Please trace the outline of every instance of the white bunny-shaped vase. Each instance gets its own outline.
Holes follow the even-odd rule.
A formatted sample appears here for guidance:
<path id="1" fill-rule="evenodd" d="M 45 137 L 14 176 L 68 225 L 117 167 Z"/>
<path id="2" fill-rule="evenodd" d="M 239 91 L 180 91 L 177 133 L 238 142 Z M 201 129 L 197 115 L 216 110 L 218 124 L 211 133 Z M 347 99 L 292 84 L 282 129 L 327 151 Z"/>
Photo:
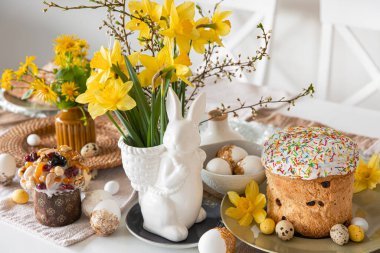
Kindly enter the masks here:
<path id="1" fill-rule="evenodd" d="M 206 211 L 201 207 L 203 195 L 203 188 L 201 176 L 201 170 L 206 157 L 205 152 L 199 148 L 201 141 L 198 125 L 205 110 L 206 98 L 203 93 L 195 99 L 190 108 L 185 119 L 182 116 L 182 106 L 177 96 L 173 90 L 169 87 L 166 105 L 169 122 L 163 138 L 163 146 L 155 147 L 155 154 L 159 154 L 160 158 L 155 171 L 152 162 L 151 158 L 144 157 L 146 154 L 145 149 L 140 149 L 139 158 L 136 158 L 135 151 L 133 160 L 130 156 L 131 147 L 126 146 L 122 140 L 118 143 L 122 151 L 123 163 L 126 173 L 130 179 L 134 188 L 139 191 L 139 202 L 144 220 L 144 228 L 149 231 L 172 241 L 181 241 L 187 238 L 188 234 L 188 230 L 194 223 L 203 221 L 206 217 Z M 139 173 L 136 165 L 137 161 L 141 162 L 146 158 L 150 173 L 142 173 L 143 167 Z M 132 164 L 128 161 L 132 160 Z M 132 175 L 138 173 L 138 175 Z"/>

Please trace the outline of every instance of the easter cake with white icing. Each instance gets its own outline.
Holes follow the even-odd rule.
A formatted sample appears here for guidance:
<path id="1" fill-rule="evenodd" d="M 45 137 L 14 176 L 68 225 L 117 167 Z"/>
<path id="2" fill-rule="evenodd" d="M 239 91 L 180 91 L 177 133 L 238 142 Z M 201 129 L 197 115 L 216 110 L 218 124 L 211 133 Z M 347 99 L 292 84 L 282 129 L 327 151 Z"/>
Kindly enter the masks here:
<path id="1" fill-rule="evenodd" d="M 278 131 L 269 138 L 264 145 L 262 160 L 265 167 L 267 179 L 268 215 L 277 222 L 283 219 L 289 220 L 294 225 L 296 232 L 306 237 L 317 238 L 328 236 L 331 227 L 335 224 L 342 224 L 352 219 L 352 204 L 354 173 L 357 166 L 359 153 L 357 146 L 351 139 L 339 132 L 329 128 L 319 127 L 294 127 Z"/>

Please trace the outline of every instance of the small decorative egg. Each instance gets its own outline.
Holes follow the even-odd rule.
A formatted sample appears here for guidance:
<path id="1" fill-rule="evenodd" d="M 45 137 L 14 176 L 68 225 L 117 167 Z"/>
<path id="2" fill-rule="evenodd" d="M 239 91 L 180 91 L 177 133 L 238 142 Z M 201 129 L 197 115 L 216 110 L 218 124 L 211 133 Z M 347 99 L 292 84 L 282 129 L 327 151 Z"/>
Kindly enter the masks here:
<path id="1" fill-rule="evenodd" d="M 16 165 L 16 161 L 14 157 L 8 154 L 7 154 L 3 153 L 5 154 L 0 154 L 0 184 L 5 185 L 9 185 L 12 181 L 14 176 L 15 176 L 17 169 Z"/>
<path id="2" fill-rule="evenodd" d="M 86 195 L 84 199 L 83 198 L 82 207 L 83 213 L 88 217 L 90 217 L 92 212 L 97 204 L 102 201 L 107 199 L 111 199 L 112 197 L 111 193 L 108 192 L 103 190 L 97 190 L 90 192 L 86 193 Z"/>
<path id="3" fill-rule="evenodd" d="M 231 175 L 232 173 L 232 171 L 229 163 L 221 158 L 217 158 L 219 157 L 215 158 L 214 158 L 209 161 L 206 166 L 206 170 L 218 174 L 227 175 Z"/>
<path id="4" fill-rule="evenodd" d="M 351 225 L 348 227 L 348 231 L 350 239 L 350 240 L 355 242 L 359 242 L 363 241 L 365 236 L 364 229 L 361 227 L 357 225 Z"/>
<path id="5" fill-rule="evenodd" d="M 111 181 L 109 181 L 105 184 L 104 189 L 106 191 L 112 194 L 113 195 L 114 195 L 118 192 L 120 187 L 118 182 L 113 180 Z"/>
<path id="6" fill-rule="evenodd" d="M 29 195 L 28 194 L 25 190 L 21 189 L 16 189 L 12 194 L 12 199 L 15 203 L 19 204 L 23 204 L 27 203 L 29 199 Z"/>
<path id="7" fill-rule="evenodd" d="M 237 163 L 237 167 L 236 165 L 233 170 L 234 174 L 240 175 L 244 174 L 247 175 L 251 175 L 263 170 L 263 166 L 260 157 L 252 155 L 248 155 L 250 156 L 247 156 Z"/>
<path id="8" fill-rule="evenodd" d="M 97 235 L 103 236 L 107 236 L 111 234 L 116 231 L 119 226 L 121 217 L 121 212 L 119 206 L 116 201 L 111 199 L 107 199 L 102 201 L 96 205 L 91 215 L 90 223 L 92 228 Z"/>
<path id="9" fill-rule="evenodd" d="M 81 150 L 81 154 L 82 156 L 87 158 L 90 157 L 97 156 L 100 152 L 98 145 L 95 143 L 89 143 L 85 145 L 84 145 Z"/>
<path id="10" fill-rule="evenodd" d="M 241 160 L 247 156 L 249 154 L 243 148 L 233 145 L 225 145 L 227 146 L 223 146 L 217 153 L 217 157 L 221 158 L 225 160 L 229 163 L 232 168 L 236 166 L 237 162 Z"/>
<path id="11" fill-rule="evenodd" d="M 218 227 L 208 231 L 202 235 L 199 241 L 198 246 L 199 253 L 231 253 L 235 251 L 236 242 L 236 238 L 229 232 L 227 228 L 222 228 Z"/>
<path id="12" fill-rule="evenodd" d="M 365 232 L 367 232 L 369 228 L 369 225 L 367 221 L 363 218 L 359 217 L 356 217 L 351 220 L 351 224 L 354 225 L 360 226 Z"/>
<path id="13" fill-rule="evenodd" d="M 31 146 L 37 146 L 41 143 L 41 139 L 39 135 L 35 134 L 30 134 L 27 138 L 27 144 Z"/>
<path id="14" fill-rule="evenodd" d="M 342 224 L 335 224 L 330 230 L 330 236 L 333 241 L 337 244 L 342 246 L 343 245 L 349 242 L 349 233 L 347 227 Z"/>
<path id="15" fill-rule="evenodd" d="M 289 240 L 293 238 L 294 236 L 294 227 L 291 222 L 290 222 L 286 220 L 282 220 L 278 222 L 275 229 L 277 236 L 282 240 Z"/>
<path id="16" fill-rule="evenodd" d="M 261 224 L 260 222 L 260 231 L 264 234 L 270 235 L 271 234 L 274 232 L 276 224 L 275 224 L 274 220 L 270 218 L 266 218 Z"/>

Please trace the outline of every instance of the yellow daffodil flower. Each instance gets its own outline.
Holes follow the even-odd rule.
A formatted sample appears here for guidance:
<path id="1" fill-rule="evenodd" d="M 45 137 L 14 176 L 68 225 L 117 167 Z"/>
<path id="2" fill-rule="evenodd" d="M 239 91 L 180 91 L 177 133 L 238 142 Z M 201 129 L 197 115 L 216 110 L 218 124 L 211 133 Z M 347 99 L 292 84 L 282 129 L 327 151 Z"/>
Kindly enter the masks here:
<path id="1" fill-rule="evenodd" d="M 142 39 L 144 38 L 148 40 L 151 36 L 150 29 L 147 23 L 141 20 L 144 17 L 148 16 L 154 22 L 159 23 L 161 18 L 162 10 L 162 6 L 155 2 L 151 2 L 150 0 L 142 0 L 141 2 L 135 1 L 129 1 L 128 5 L 130 12 L 133 16 L 137 16 L 139 18 L 133 18 L 126 24 L 126 28 L 133 31 L 135 30 L 140 31 L 139 38 Z"/>
<path id="2" fill-rule="evenodd" d="M 100 51 L 94 53 L 94 56 L 90 63 L 90 67 L 95 69 L 91 76 L 87 82 L 92 82 L 93 80 L 97 80 L 101 83 L 105 82 L 111 77 L 115 77 L 115 73 L 111 70 L 113 65 L 118 65 L 121 71 L 129 77 L 125 61 L 121 52 L 121 47 L 119 41 L 116 40 L 114 44 L 111 53 L 108 48 L 101 47 Z M 133 66 L 137 64 L 139 56 L 139 53 L 136 52 L 128 56 L 128 58 Z"/>
<path id="3" fill-rule="evenodd" d="M 231 25 L 230 21 L 225 19 L 233 13 L 230 11 L 223 11 L 221 12 L 218 7 L 215 12 L 212 18 L 212 23 L 215 27 L 214 29 L 217 35 L 221 36 L 225 36 L 229 34 L 230 33 Z"/>
<path id="4" fill-rule="evenodd" d="M 5 90 L 11 90 L 12 88 L 11 82 L 13 79 L 14 74 L 12 70 L 10 69 L 6 69 L 2 74 L 1 80 L 0 87 Z"/>
<path id="5" fill-rule="evenodd" d="M 75 99 L 79 94 L 78 88 L 75 84 L 74 82 L 66 82 L 62 84 L 61 89 L 61 94 L 66 97 L 65 101 L 75 101 Z"/>
<path id="6" fill-rule="evenodd" d="M 192 41 L 192 45 L 194 49 L 197 53 L 202 54 L 205 52 L 205 45 L 212 42 L 215 42 L 215 32 L 208 28 L 207 26 L 210 25 L 210 19 L 207 17 L 203 17 L 196 21 L 195 26 L 196 26 L 200 36 Z"/>
<path id="7" fill-rule="evenodd" d="M 163 74 L 171 70 L 175 70 L 175 76 L 182 80 L 188 85 L 193 86 L 187 78 L 191 75 L 191 71 L 189 67 L 185 65 L 179 63 L 173 59 L 172 54 L 172 49 L 168 39 L 166 44 L 155 57 L 150 56 L 146 55 L 140 55 L 140 63 L 146 68 L 139 74 L 139 79 L 143 87 L 147 87 L 152 85 L 152 79 L 156 73 L 161 71 Z M 159 78 L 157 78 L 154 86 L 157 87 L 162 81 L 161 75 Z"/>
<path id="8" fill-rule="evenodd" d="M 232 218 L 237 220 L 241 226 L 248 226 L 254 221 L 259 224 L 265 220 L 267 214 L 264 208 L 266 204 L 266 199 L 265 195 L 259 192 L 259 186 L 255 181 L 251 181 L 246 187 L 245 192 L 245 197 L 241 197 L 235 192 L 231 191 L 227 193 L 230 201 L 236 207 L 231 207 L 226 210 L 226 215 Z"/>
<path id="9" fill-rule="evenodd" d="M 188 54 L 190 50 L 191 46 L 190 41 L 195 39 L 199 37 L 199 33 L 196 28 L 194 20 L 195 12 L 195 6 L 194 2 L 185 2 L 176 7 L 173 3 L 171 7 L 170 18 L 170 27 L 167 29 L 161 32 L 161 34 L 171 39 L 175 39 L 177 44 L 179 48 L 180 54 L 179 58 L 182 59 L 182 62 L 190 62 L 190 59 L 188 59 Z"/>
<path id="10" fill-rule="evenodd" d="M 359 164 L 356 170 L 355 175 L 354 188 L 354 192 L 357 193 L 367 189 L 372 189 L 376 188 L 376 185 L 380 183 L 380 158 L 379 154 L 374 154 L 369 161 L 367 165 L 362 159 L 359 160 Z"/>
<path id="11" fill-rule="evenodd" d="M 57 100 L 57 94 L 52 90 L 50 86 L 46 84 L 44 80 L 42 79 L 36 78 L 32 83 L 33 95 L 38 99 L 45 102 L 55 103 Z"/>
<path id="12" fill-rule="evenodd" d="M 170 15 L 171 8 L 173 4 L 174 0 L 165 0 L 164 3 L 162 11 L 162 16 L 167 17 L 171 16 Z"/>
<path id="13" fill-rule="evenodd" d="M 30 70 L 33 75 L 37 75 L 38 73 L 38 67 L 33 61 L 37 58 L 34 56 L 26 56 L 25 63 L 22 63 L 21 61 L 19 69 L 16 72 L 15 70 L 15 74 L 18 79 L 22 77 L 23 75 L 27 74 L 28 70 L 29 72 Z"/>
<path id="14" fill-rule="evenodd" d="M 85 93 L 81 94 L 76 98 L 76 102 L 83 104 L 89 104 L 88 109 L 91 117 L 95 119 L 95 118 L 104 114 L 108 111 L 120 110 L 124 111 L 133 109 L 136 105 L 136 102 L 128 94 L 133 84 L 131 81 L 123 83 L 121 79 L 115 79 L 111 78 L 104 83 L 99 83 L 93 82 L 87 84 L 87 89 Z"/>

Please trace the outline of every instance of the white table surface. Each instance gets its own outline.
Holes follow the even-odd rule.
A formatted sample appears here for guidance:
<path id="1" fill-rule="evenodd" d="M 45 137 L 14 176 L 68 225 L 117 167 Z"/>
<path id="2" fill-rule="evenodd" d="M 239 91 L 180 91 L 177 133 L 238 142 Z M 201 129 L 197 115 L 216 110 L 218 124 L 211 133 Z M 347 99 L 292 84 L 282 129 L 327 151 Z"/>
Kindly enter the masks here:
<path id="1" fill-rule="evenodd" d="M 86 240 L 69 247 L 62 247 L 37 239 L 32 235 L 19 230 L 4 223 L 0 223 L 0 253 L 9 253 L 20 252 L 27 253 L 32 252 L 41 253 L 80 252 L 103 253 L 171 253 L 175 252 L 184 253 L 194 253 L 198 252 L 196 248 L 191 249 L 177 250 L 153 247 L 133 237 L 127 230 L 124 223 L 125 213 L 119 228 L 113 235 L 104 238 L 93 236 Z M 380 138 L 380 112 L 340 105 L 314 99 L 303 99 L 290 111 L 282 110 L 286 115 L 299 117 L 320 122 L 341 130 L 357 134 Z"/>

